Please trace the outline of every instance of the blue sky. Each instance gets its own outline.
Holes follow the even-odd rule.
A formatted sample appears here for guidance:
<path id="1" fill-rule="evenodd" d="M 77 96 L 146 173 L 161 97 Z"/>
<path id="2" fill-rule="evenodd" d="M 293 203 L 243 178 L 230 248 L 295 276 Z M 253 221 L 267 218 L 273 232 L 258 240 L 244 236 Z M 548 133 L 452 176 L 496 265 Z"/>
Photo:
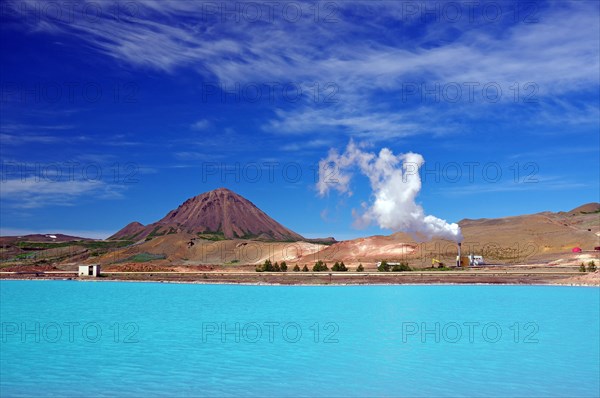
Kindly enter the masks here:
<path id="1" fill-rule="evenodd" d="M 0 196 L 1 233 L 63 232 L 105 238 L 131 221 L 154 222 L 188 198 L 223 185 L 241 194 L 278 221 L 305 236 L 334 236 L 339 239 L 389 232 L 374 225 L 358 231 L 353 226 L 352 211 L 373 200 L 368 178 L 357 175 L 352 181 L 352 195 L 317 195 L 315 170 L 332 147 L 342 152 L 351 139 L 373 153 L 386 146 L 395 153 L 417 152 L 424 156 L 423 187 L 417 199 L 427 213 L 451 221 L 570 209 L 587 202 L 600 201 L 599 2 L 470 2 L 236 2 L 138 1 L 69 3 L 26 1 L 2 1 L 0 28 L 1 60 L 0 125 L 2 176 Z"/>

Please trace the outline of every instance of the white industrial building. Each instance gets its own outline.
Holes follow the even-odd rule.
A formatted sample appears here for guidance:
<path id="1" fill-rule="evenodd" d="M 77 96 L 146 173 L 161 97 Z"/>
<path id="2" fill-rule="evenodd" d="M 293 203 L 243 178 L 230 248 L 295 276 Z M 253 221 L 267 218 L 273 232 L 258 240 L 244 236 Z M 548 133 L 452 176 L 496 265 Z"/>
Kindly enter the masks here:
<path id="1" fill-rule="evenodd" d="M 100 265 L 79 265 L 78 270 L 79 268 L 78 275 L 81 277 L 98 277 L 100 274 Z"/>

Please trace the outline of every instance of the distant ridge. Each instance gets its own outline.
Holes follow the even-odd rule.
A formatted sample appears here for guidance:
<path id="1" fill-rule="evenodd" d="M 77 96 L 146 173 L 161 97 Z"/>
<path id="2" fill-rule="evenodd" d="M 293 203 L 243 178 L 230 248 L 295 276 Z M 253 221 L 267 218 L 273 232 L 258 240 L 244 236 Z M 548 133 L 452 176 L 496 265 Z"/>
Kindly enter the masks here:
<path id="1" fill-rule="evenodd" d="M 262 240 L 293 241 L 305 240 L 302 236 L 278 223 L 245 198 L 226 188 L 221 188 L 198 195 L 187 200 L 160 220 L 146 226 L 133 221 L 108 239 L 117 239 L 138 240 L 153 236 L 181 233 L 206 234 L 221 236 L 226 239 L 249 238 Z"/>
<path id="2" fill-rule="evenodd" d="M 600 203 L 595 202 L 591 202 L 578 207 L 568 212 L 569 213 L 573 214 L 584 213 L 590 213 L 599 212 L 600 210 Z"/>
<path id="3" fill-rule="evenodd" d="M 75 241 L 92 240 L 92 239 L 56 233 L 57 234 L 31 234 L 16 236 L 0 236 L 0 239 L 8 241 L 18 241 L 41 242 L 64 242 Z"/>

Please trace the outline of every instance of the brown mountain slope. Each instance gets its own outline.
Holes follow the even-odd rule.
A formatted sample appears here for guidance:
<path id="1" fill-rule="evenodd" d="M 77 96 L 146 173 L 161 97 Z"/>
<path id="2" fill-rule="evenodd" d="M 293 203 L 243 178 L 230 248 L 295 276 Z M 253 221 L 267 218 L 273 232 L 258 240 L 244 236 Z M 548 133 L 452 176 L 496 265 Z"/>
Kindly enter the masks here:
<path id="1" fill-rule="evenodd" d="M 594 202 L 592 202 L 578 207 L 568 212 L 568 213 L 573 215 L 577 215 L 581 213 L 595 213 L 600 212 L 600 203 Z"/>
<path id="2" fill-rule="evenodd" d="M 179 233 L 155 237 L 147 241 L 114 250 L 103 256 L 90 258 L 87 263 L 96 263 L 118 266 L 123 263 L 140 262 L 134 258 L 154 256 L 153 264 L 180 265 L 199 265 L 203 264 L 214 265 L 224 264 L 235 265 L 260 264 L 266 260 L 294 262 L 300 257 L 309 255 L 317 252 L 327 246 L 308 242 L 290 242 L 272 241 L 268 242 L 242 239 L 213 241 L 201 238 L 194 234 L 184 233 Z"/>
<path id="3" fill-rule="evenodd" d="M 140 234 L 145 229 L 144 225 L 136 221 L 130 223 L 123 228 L 115 234 L 108 238 L 111 239 L 123 239 L 127 240 Z"/>
<path id="4" fill-rule="evenodd" d="M 241 238 L 255 238 L 265 240 L 292 241 L 304 240 L 302 236 L 281 225 L 259 209 L 251 202 L 239 195 L 225 188 L 221 188 L 202 194 L 187 200 L 176 209 L 172 210 L 162 219 L 145 227 L 138 223 L 131 223 L 108 239 L 133 239 L 138 240 L 148 237 L 179 233 L 202 234 L 209 234 L 228 239 Z"/>
<path id="5" fill-rule="evenodd" d="M 494 219 L 464 220 L 459 223 L 463 231 L 466 242 L 473 242 L 478 244 L 482 247 L 494 244 L 504 247 L 528 246 L 537 253 L 557 253 L 567 251 L 577 246 L 586 249 L 592 249 L 598 245 L 600 225 L 598 214 L 581 214 L 573 216 L 568 213 L 555 213 L 545 212 L 536 214 Z"/>
<path id="6" fill-rule="evenodd" d="M 489 219 L 466 219 L 459 222 L 464 236 L 463 253 L 483 254 L 490 262 L 505 263 L 526 263 L 537 259 L 554 257 L 571 253 L 571 248 L 580 247 L 584 250 L 591 250 L 600 245 L 600 213 L 594 213 L 600 206 L 596 203 L 590 203 L 568 212 L 545 212 L 527 215 Z M 409 235 L 397 233 L 387 236 L 375 236 L 355 239 L 334 244 L 317 253 L 318 257 L 329 262 L 342 260 L 350 264 L 362 263 L 367 266 L 383 259 L 394 260 L 407 260 L 413 265 L 430 266 L 432 257 L 451 263 L 456 255 L 456 243 L 436 239 L 418 244 Z M 311 258 L 307 257 L 299 260 L 309 262 Z"/>

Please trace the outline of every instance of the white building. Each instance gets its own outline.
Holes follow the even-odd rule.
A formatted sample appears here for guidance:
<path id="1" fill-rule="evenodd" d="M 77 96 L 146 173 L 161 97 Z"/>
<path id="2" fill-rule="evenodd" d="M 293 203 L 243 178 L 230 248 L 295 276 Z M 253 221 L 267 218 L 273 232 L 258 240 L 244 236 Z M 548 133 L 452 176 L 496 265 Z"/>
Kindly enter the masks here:
<path id="1" fill-rule="evenodd" d="M 459 263 L 463 266 L 474 266 L 485 265 L 485 260 L 484 262 L 483 256 L 475 255 L 470 254 L 472 255 L 465 256 L 461 256 L 460 261 L 458 255 L 457 258 L 457 263 Z"/>
<path id="2" fill-rule="evenodd" d="M 386 263 L 390 266 L 400 265 L 403 263 L 395 262 L 388 262 Z M 378 267 L 380 266 L 382 262 L 380 261 L 376 263 L 377 268 Z"/>
<path id="3" fill-rule="evenodd" d="M 471 265 L 476 266 L 480 265 L 484 265 L 485 263 L 483 256 L 471 255 L 470 254 L 469 258 Z"/>
<path id="4" fill-rule="evenodd" d="M 89 276 L 94 277 L 98 277 L 100 274 L 100 265 L 79 265 L 79 269 L 78 274 L 81 278 L 82 276 L 86 277 Z"/>

